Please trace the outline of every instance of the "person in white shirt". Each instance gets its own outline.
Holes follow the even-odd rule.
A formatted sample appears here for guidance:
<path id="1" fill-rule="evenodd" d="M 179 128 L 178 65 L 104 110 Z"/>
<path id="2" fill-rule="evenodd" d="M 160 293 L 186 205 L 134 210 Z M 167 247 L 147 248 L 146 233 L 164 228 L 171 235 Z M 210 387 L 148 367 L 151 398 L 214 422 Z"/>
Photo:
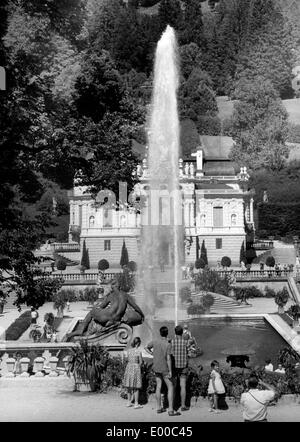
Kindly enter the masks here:
<path id="1" fill-rule="evenodd" d="M 243 407 L 243 418 L 245 422 L 267 422 L 267 407 L 270 401 L 274 400 L 277 395 L 276 390 L 272 386 L 265 383 L 255 377 L 250 377 L 248 381 L 248 392 L 242 393 L 240 402 Z M 259 384 L 267 389 L 265 390 L 260 390 L 256 388 Z"/>
<path id="2" fill-rule="evenodd" d="M 272 362 L 271 364 L 271 359 L 268 359 L 264 362 L 266 362 L 265 369 L 265 371 L 269 371 L 273 372 L 274 368 Z"/>
<path id="3" fill-rule="evenodd" d="M 285 368 L 281 365 L 283 364 L 278 364 L 278 368 L 274 371 L 277 373 L 285 374 Z"/>

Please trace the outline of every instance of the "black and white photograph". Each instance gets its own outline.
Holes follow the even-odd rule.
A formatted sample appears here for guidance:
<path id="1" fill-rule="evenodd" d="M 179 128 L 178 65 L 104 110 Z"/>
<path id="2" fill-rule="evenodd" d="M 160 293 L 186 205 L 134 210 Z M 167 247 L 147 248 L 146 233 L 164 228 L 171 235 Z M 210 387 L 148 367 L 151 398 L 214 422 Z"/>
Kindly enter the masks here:
<path id="1" fill-rule="evenodd" d="M 0 422 L 99 422 L 98 435 L 102 440 L 150 440 L 155 439 L 192 440 L 203 423 L 300 422 L 300 0 L 2 0 L 0 6 Z"/>

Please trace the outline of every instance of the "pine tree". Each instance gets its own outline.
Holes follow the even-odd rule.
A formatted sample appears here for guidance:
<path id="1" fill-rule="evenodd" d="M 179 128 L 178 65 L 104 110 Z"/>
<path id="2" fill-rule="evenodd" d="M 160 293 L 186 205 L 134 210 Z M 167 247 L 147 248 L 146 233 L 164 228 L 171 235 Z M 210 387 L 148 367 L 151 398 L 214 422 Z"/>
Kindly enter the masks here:
<path id="1" fill-rule="evenodd" d="M 243 240 L 240 251 L 240 257 L 239 261 L 240 263 L 243 262 L 246 264 L 247 261 L 246 256 L 245 245 Z"/>
<path id="2" fill-rule="evenodd" d="M 185 6 L 184 12 L 183 29 L 180 33 L 179 39 L 181 44 L 186 44 L 195 43 L 200 48 L 205 48 L 205 41 L 203 29 L 202 11 L 201 4 L 200 0 L 189 0 Z"/>
<path id="3" fill-rule="evenodd" d="M 129 261 L 128 251 L 125 242 L 125 240 L 123 240 L 123 244 L 121 254 L 120 265 L 121 267 L 126 266 L 128 265 Z"/>
<path id="4" fill-rule="evenodd" d="M 293 44 L 292 31 L 282 13 L 273 6 L 266 9 L 264 4 L 254 5 L 254 10 L 249 22 L 250 33 L 249 38 L 239 55 L 239 60 L 236 73 L 236 81 L 245 78 L 254 82 L 258 75 L 270 81 L 282 98 L 289 98 L 293 96 L 291 84 L 292 78 L 292 68 L 294 64 Z M 260 16 L 259 10 L 263 11 Z M 266 3 L 274 3 L 271 1 Z"/>
<path id="5" fill-rule="evenodd" d="M 87 269 L 90 269 L 89 253 L 87 248 L 86 247 L 86 243 L 84 239 L 83 244 L 82 254 L 81 261 L 81 266 L 83 266 Z"/>
<path id="6" fill-rule="evenodd" d="M 203 260 L 205 263 L 205 265 L 208 265 L 207 250 L 205 246 L 205 241 L 204 239 L 201 246 L 201 250 L 200 259 L 204 259 Z"/>

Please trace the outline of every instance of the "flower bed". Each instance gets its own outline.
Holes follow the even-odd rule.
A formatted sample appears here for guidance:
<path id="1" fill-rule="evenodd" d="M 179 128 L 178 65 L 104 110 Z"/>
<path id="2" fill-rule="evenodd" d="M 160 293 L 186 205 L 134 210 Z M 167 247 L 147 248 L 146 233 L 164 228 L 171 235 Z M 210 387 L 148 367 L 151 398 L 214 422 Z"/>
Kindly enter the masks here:
<path id="1" fill-rule="evenodd" d="M 6 340 L 18 340 L 21 336 L 29 327 L 31 323 L 31 314 L 30 310 L 28 310 L 23 313 L 10 325 L 6 331 Z"/>

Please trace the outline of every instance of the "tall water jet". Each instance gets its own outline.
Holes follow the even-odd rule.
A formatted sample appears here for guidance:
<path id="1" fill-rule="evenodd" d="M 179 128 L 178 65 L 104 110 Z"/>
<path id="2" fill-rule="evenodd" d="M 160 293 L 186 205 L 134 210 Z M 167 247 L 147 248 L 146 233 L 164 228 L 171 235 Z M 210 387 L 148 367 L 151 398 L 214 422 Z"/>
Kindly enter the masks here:
<path id="1" fill-rule="evenodd" d="M 179 189 L 179 124 L 177 104 L 177 91 L 179 83 L 176 36 L 172 27 L 168 26 L 162 36 L 157 45 L 155 57 L 154 78 L 148 136 L 148 187 L 147 210 L 142 218 L 141 267 L 147 270 L 143 272 L 144 291 L 149 300 L 157 284 L 155 270 L 162 263 L 172 270 L 172 277 L 175 289 L 175 323 L 178 324 L 178 300 L 180 264 L 183 246 L 182 231 L 181 193 Z"/>

